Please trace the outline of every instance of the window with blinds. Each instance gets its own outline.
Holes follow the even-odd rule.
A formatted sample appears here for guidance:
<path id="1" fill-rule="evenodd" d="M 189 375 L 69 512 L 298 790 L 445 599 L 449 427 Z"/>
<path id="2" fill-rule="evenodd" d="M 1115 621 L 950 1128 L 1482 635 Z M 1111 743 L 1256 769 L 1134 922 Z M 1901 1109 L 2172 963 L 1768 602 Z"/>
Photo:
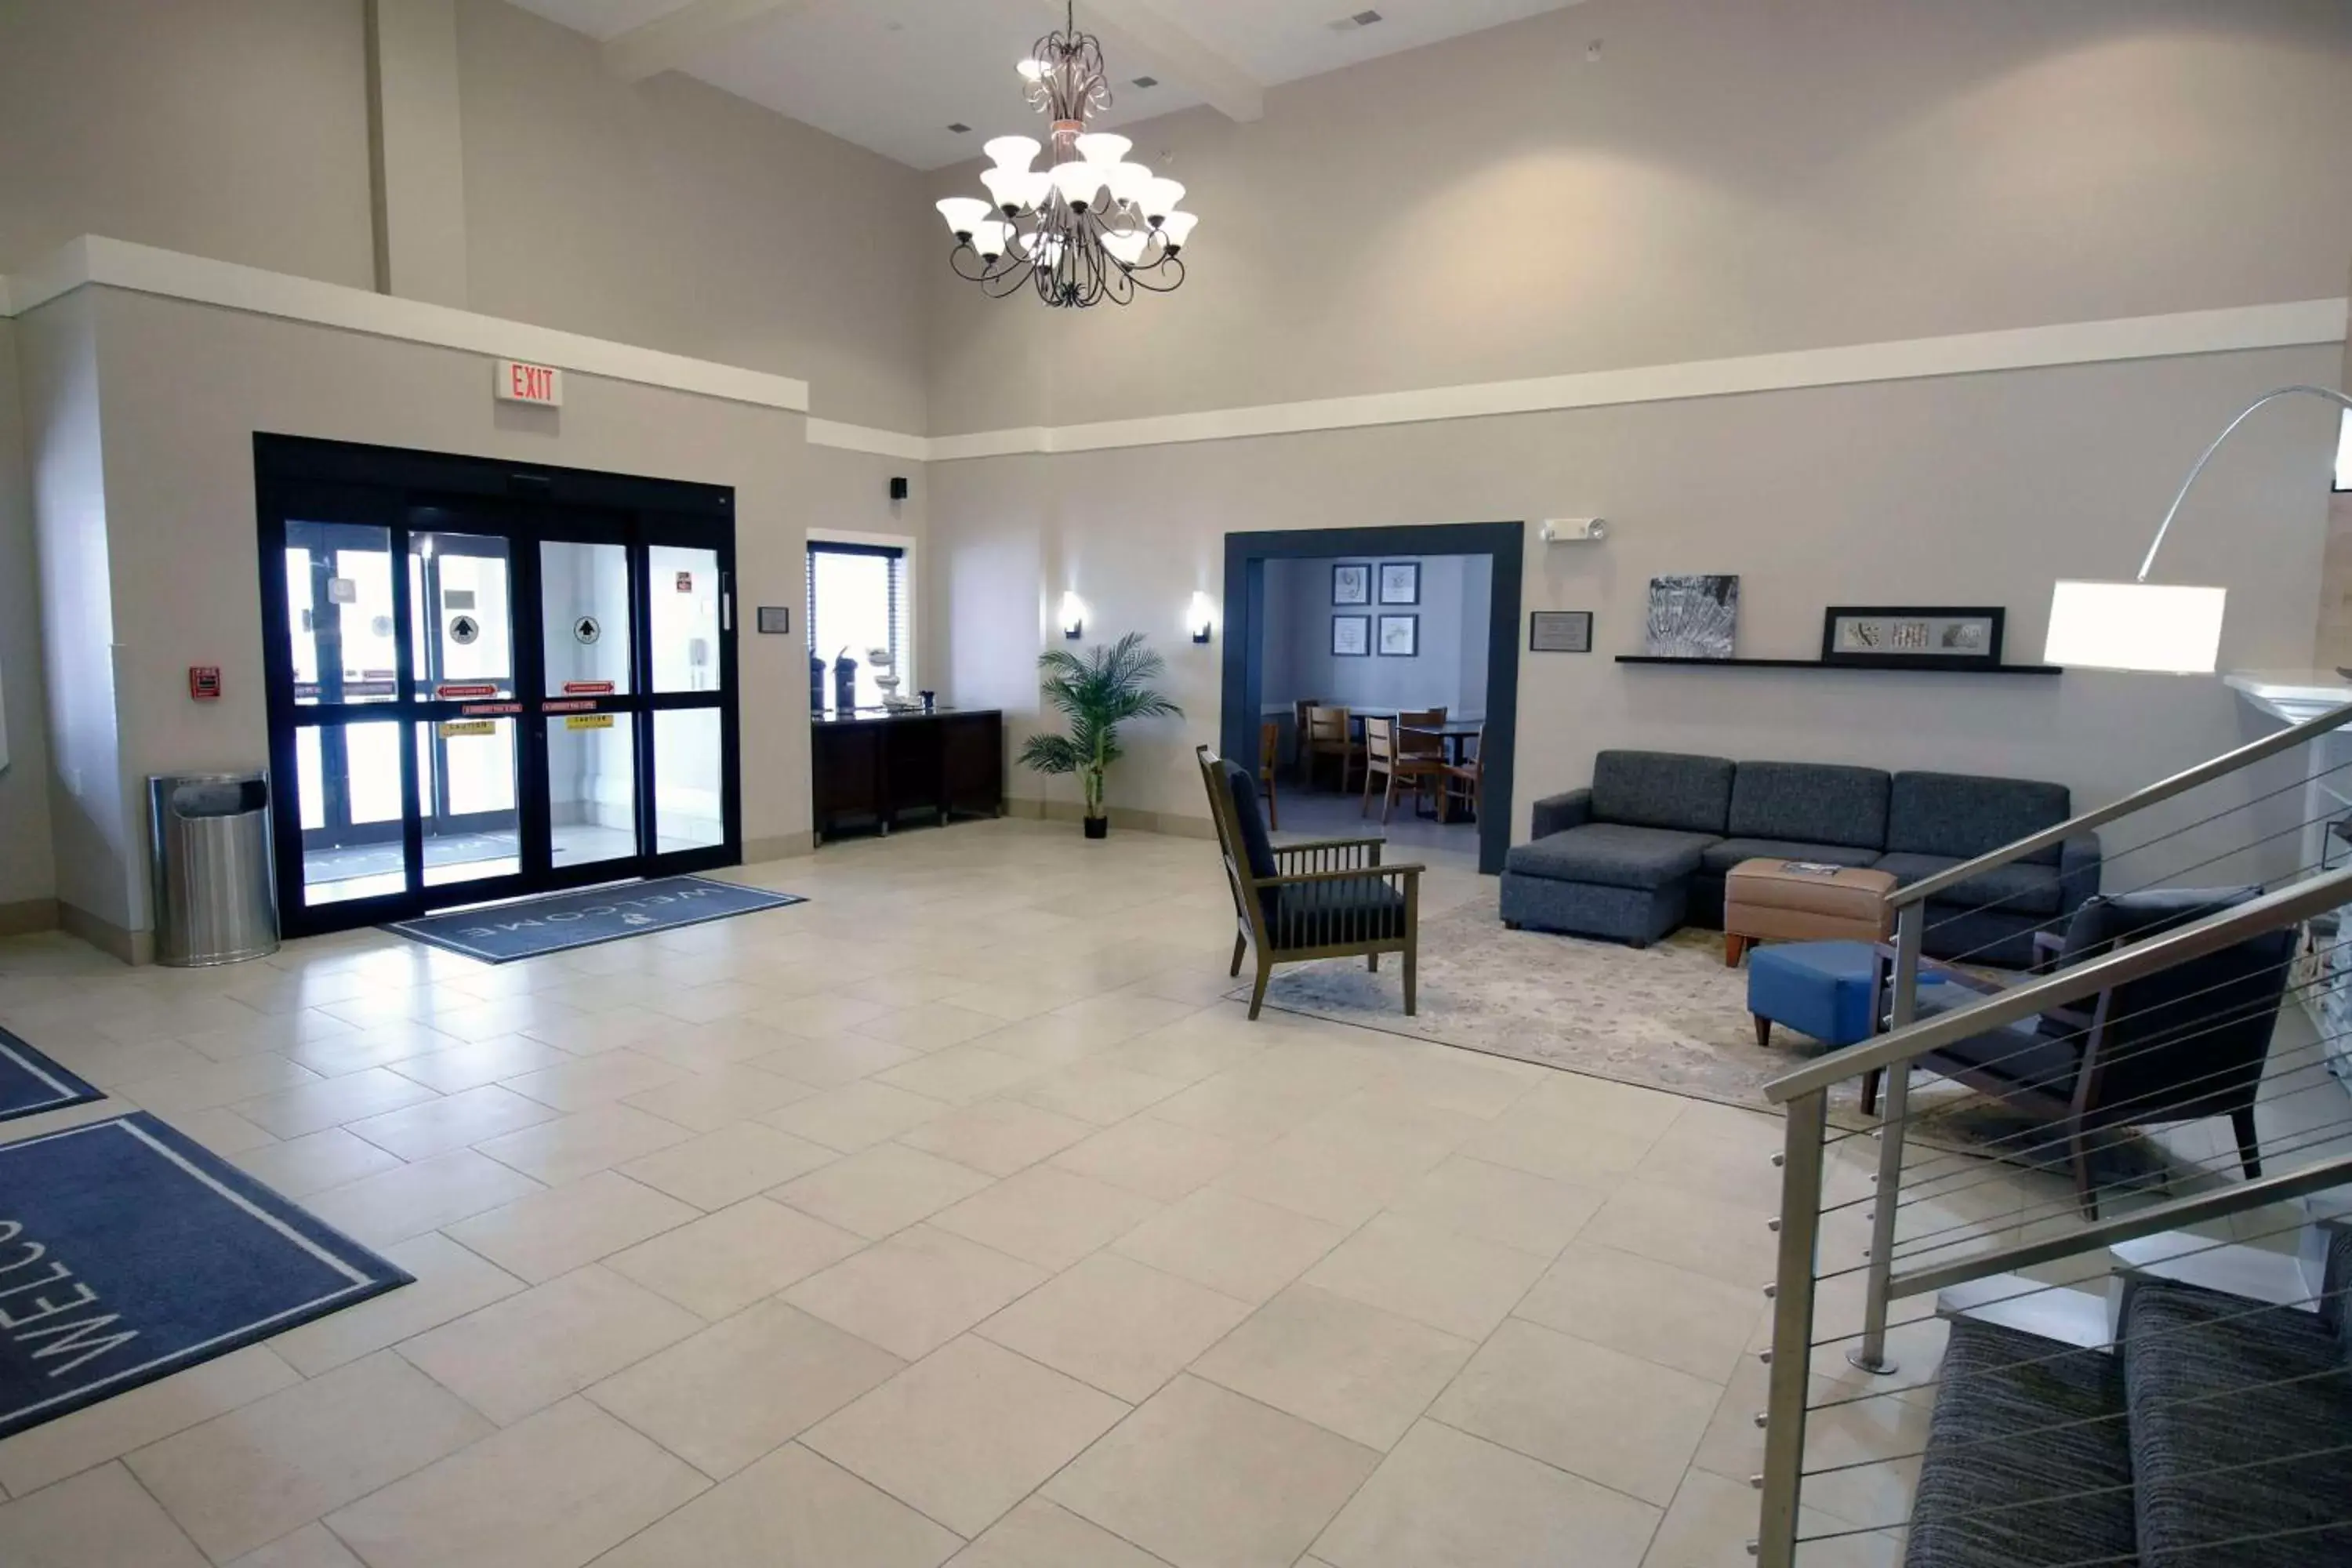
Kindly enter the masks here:
<path id="1" fill-rule="evenodd" d="M 845 658 L 855 662 L 854 705 L 858 709 L 879 708 L 884 698 L 872 652 L 887 648 L 904 696 L 914 693 L 917 682 L 908 661 L 906 551 L 893 546 L 814 542 L 808 545 L 806 625 L 810 657 L 824 663 L 821 711 L 838 712 L 837 662 Z"/>

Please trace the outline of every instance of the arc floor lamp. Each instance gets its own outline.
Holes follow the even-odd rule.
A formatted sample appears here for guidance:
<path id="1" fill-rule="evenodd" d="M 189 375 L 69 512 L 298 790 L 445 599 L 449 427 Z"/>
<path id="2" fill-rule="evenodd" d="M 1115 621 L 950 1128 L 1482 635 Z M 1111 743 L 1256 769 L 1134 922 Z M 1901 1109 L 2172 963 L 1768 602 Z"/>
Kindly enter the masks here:
<path id="1" fill-rule="evenodd" d="M 2315 395 L 2352 412 L 2352 395 L 2316 385 L 2294 384 L 2268 391 L 2231 419 L 2192 468 L 2159 526 L 2135 580 L 2126 583 L 2060 580 L 2054 587 L 2044 659 L 2047 663 L 2085 668 L 2208 674 L 2216 669 L 2226 593 L 2223 587 L 2152 584 L 2147 581 L 2160 546 L 2187 497 L 2211 459 L 2239 426 L 2269 402 L 2294 395 Z"/>

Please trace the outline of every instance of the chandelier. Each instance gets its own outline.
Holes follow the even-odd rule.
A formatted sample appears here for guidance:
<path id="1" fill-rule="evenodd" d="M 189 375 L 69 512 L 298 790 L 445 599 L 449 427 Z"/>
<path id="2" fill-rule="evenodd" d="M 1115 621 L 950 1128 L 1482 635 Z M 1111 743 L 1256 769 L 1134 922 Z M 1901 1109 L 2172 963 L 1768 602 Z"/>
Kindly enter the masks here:
<path id="1" fill-rule="evenodd" d="M 1087 130 L 1088 117 L 1108 110 L 1111 100 L 1099 39 L 1076 30 L 1073 5 L 1066 14 L 1066 26 L 1040 39 L 1018 68 L 1030 103 L 1051 120 L 1050 151 L 1033 137 L 1013 135 L 992 139 L 983 147 L 992 164 L 981 177 L 992 198 L 950 197 L 936 204 L 957 239 L 950 263 L 958 275 L 1001 299 L 1029 283 L 1049 307 L 1084 309 L 1104 301 L 1128 304 L 1138 289 L 1163 294 L 1179 287 L 1186 275 L 1181 255 L 1195 223 L 1193 215 L 1177 210 L 1185 187 L 1126 157 L 1133 143 L 1124 136 Z M 1047 167 L 1034 167 L 1041 153 L 1047 153 Z"/>

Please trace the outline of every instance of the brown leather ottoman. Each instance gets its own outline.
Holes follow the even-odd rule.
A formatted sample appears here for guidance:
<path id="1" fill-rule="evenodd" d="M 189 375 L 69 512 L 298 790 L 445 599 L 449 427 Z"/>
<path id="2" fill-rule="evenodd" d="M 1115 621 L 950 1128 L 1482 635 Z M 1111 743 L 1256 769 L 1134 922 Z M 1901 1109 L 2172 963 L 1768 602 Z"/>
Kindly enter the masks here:
<path id="1" fill-rule="evenodd" d="M 1885 900 L 1897 884 L 1894 874 L 1867 868 L 1823 868 L 1817 863 L 1779 858 L 1754 858 L 1737 864 L 1727 876 L 1724 917 L 1726 966 L 1737 966 L 1749 946 L 1761 940 L 1820 941 L 1828 940 L 1883 941 L 1891 931 L 1890 912 Z"/>

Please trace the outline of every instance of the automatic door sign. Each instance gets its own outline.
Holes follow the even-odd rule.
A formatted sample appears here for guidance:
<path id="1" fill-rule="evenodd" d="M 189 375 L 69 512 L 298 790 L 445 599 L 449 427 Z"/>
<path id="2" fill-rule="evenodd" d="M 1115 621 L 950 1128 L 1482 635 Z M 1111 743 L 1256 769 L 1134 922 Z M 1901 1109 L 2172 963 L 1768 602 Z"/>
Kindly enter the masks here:
<path id="1" fill-rule="evenodd" d="M 583 616 L 577 619 L 573 627 L 573 635 L 578 642 L 584 645 L 591 645 L 597 642 L 601 635 L 601 625 L 595 617 Z"/>
<path id="2" fill-rule="evenodd" d="M 472 616 L 460 615 L 450 619 L 448 630 L 451 641 L 460 646 L 467 646 L 476 642 L 479 635 L 479 626 Z"/>

